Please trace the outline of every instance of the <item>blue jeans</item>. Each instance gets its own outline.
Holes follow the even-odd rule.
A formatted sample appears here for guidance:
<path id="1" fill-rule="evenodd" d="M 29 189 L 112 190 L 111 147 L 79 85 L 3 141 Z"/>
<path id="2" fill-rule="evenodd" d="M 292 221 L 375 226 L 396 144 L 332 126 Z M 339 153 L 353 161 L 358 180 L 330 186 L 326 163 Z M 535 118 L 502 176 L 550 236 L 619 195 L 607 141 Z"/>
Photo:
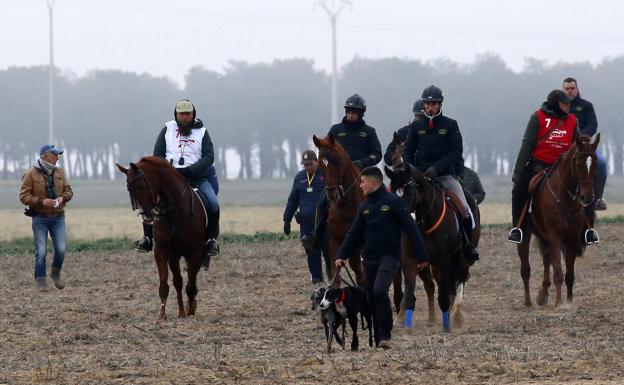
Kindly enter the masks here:
<path id="1" fill-rule="evenodd" d="M 55 217 L 36 216 L 32 218 L 32 228 L 34 237 L 35 251 L 35 279 L 41 279 L 46 277 L 46 261 L 48 232 L 53 240 L 54 256 L 52 266 L 60 270 L 63 265 L 66 247 L 66 242 L 65 219 L 64 215 L 60 215 Z"/>
<path id="2" fill-rule="evenodd" d="M 210 213 L 215 213 L 219 211 L 219 206 L 216 193 L 209 181 L 204 181 L 199 185 L 199 189 L 208 199 L 210 208 L 208 208 Z"/>
<path id="3" fill-rule="evenodd" d="M 215 194 L 218 195 L 219 191 L 219 184 L 217 176 L 215 167 L 213 165 L 208 168 L 208 182 L 210 183 Z"/>

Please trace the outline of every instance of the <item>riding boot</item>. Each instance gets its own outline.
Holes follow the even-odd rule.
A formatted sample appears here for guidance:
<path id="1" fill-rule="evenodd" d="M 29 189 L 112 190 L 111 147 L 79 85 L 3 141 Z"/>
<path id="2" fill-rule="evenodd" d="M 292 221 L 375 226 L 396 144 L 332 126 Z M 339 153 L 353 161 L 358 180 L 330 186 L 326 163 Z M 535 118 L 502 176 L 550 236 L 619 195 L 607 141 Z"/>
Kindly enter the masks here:
<path id="1" fill-rule="evenodd" d="M 153 223 L 143 222 L 144 235 L 135 242 L 135 250 L 142 252 L 148 252 L 152 251 L 153 247 Z"/>
<path id="2" fill-rule="evenodd" d="M 583 240 L 586 245 L 590 245 L 592 244 L 599 243 L 599 236 L 596 230 L 593 228 L 596 216 L 595 209 L 590 206 L 586 208 L 586 214 L 589 219 L 589 228 L 585 229 L 583 236 Z"/>
<path id="3" fill-rule="evenodd" d="M 518 222 L 519 220 L 526 201 L 528 197 L 528 181 L 523 180 L 526 179 L 530 180 L 530 175 L 528 178 L 522 175 L 522 179 L 519 183 L 515 184 L 512 190 L 512 228 L 508 235 L 508 241 L 513 243 L 520 244 L 523 239 L 523 232 L 521 228 L 524 227 L 522 223 L 518 228 Z"/>
<path id="4" fill-rule="evenodd" d="M 465 241 L 464 254 L 467 261 L 469 265 L 473 265 L 479 258 L 479 253 L 472 241 L 472 234 L 473 230 L 472 225 L 472 221 L 471 217 L 466 217 L 462 223 L 463 227 L 465 236 Z"/>
<path id="5" fill-rule="evenodd" d="M 217 238 L 219 234 L 219 226 L 220 210 L 209 213 L 208 224 L 206 232 L 207 236 L 207 250 L 202 265 L 207 268 L 210 261 L 210 257 L 214 256 L 219 254 L 219 247 L 217 242 Z"/>
<path id="6" fill-rule="evenodd" d="M 303 246 L 309 248 L 313 250 L 321 250 L 321 241 L 324 235 L 328 217 L 329 209 L 329 201 L 327 198 L 326 194 L 322 194 L 321 198 L 317 205 L 315 219 L 315 225 L 314 230 L 311 234 L 302 236 L 301 239 Z"/>

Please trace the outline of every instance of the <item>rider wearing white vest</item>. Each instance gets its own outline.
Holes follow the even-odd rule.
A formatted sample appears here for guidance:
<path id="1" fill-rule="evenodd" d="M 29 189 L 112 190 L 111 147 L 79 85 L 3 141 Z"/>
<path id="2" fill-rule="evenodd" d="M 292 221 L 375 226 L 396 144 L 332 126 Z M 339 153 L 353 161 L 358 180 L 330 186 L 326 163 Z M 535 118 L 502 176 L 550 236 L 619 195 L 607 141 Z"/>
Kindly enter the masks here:
<path id="1" fill-rule="evenodd" d="M 174 120 L 167 122 L 159 134 L 154 147 L 153 155 L 161 157 L 169 161 L 187 180 L 192 185 L 199 188 L 209 200 L 207 238 L 207 254 L 202 263 L 207 267 L 211 256 L 218 254 L 219 250 L 216 240 L 219 232 L 219 216 L 220 212 L 214 189 L 208 181 L 208 170 L 212 167 L 214 160 L 214 151 L 212 142 L 208 133 L 201 120 L 196 118 L 196 109 L 189 100 L 181 100 L 176 103 L 174 114 Z M 137 241 L 136 249 L 140 251 L 152 251 L 153 225 L 149 223 L 144 223 L 144 236 Z"/>

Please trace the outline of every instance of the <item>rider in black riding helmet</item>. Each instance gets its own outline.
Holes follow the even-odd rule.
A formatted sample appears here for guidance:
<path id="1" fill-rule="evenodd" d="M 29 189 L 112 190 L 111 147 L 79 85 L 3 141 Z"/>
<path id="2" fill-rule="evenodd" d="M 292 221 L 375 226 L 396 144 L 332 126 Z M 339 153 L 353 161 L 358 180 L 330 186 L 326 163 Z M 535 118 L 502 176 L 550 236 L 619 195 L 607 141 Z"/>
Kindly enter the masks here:
<path id="1" fill-rule="evenodd" d="M 349 155 L 355 166 L 360 170 L 369 166 L 375 165 L 382 159 L 381 146 L 374 128 L 367 125 L 363 119 L 364 114 L 366 110 L 366 102 L 360 95 L 355 94 L 347 98 L 344 105 L 345 111 L 345 115 L 340 123 L 333 125 L 329 131 L 344 148 Z M 320 239 L 322 239 L 327 220 L 328 212 L 328 201 L 324 190 L 317 206 L 315 225 L 313 233 L 303 236 L 301 240 L 304 246 L 316 249 L 320 248 Z"/>
<path id="2" fill-rule="evenodd" d="M 425 176 L 438 181 L 445 189 L 453 191 L 460 200 L 467 215 L 463 218 L 462 225 L 466 236 L 464 252 L 467 262 L 471 264 L 479 259 L 479 253 L 471 240 L 474 223 L 473 215 L 467 201 L 462 186 L 457 179 L 463 177 L 463 150 L 462 137 L 456 121 L 442 114 L 442 105 L 444 97 L 441 89 L 433 85 L 424 89 L 421 98 L 423 102 L 423 110 L 424 118 L 414 121 L 409 131 L 404 154 L 404 160 L 419 169 Z"/>

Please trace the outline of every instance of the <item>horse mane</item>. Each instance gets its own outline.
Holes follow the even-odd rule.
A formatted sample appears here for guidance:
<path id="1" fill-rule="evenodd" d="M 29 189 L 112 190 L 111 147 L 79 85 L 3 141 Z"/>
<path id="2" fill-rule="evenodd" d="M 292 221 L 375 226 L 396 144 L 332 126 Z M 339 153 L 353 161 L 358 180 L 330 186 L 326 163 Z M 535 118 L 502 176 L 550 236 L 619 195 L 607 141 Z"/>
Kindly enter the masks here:
<path id="1" fill-rule="evenodd" d="M 591 137 L 586 135 L 580 135 L 577 139 L 573 141 L 569 149 L 564 152 L 561 156 L 560 155 L 549 169 L 554 170 L 561 165 L 564 161 L 564 159 L 568 159 L 574 152 L 579 150 L 579 146 L 576 144 L 580 144 L 584 147 L 591 144 Z"/>
<path id="2" fill-rule="evenodd" d="M 185 183 L 185 178 L 178 172 L 175 169 L 170 163 L 163 158 L 156 156 L 146 156 L 141 158 L 137 164 L 138 168 L 142 168 L 142 166 L 147 165 L 149 170 L 157 173 L 166 172 L 168 176 L 178 180 L 180 182 Z"/>

